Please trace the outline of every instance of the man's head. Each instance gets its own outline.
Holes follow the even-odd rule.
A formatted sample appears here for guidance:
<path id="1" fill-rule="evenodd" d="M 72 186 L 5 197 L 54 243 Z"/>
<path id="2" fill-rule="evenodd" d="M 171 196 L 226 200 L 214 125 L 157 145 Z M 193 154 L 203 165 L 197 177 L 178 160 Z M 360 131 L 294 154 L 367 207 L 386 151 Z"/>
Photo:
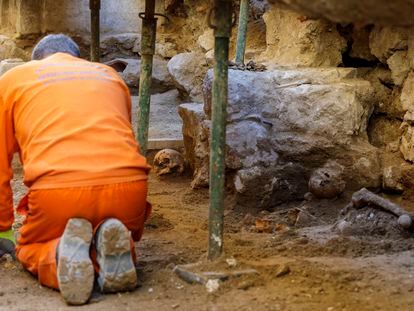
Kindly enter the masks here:
<path id="1" fill-rule="evenodd" d="M 38 44 L 35 47 L 32 54 L 32 60 L 40 60 L 45 58 L 56 53 L 66 53 L 76 57 L 80 57 L 80 50 L 78 45 L 69 37 L 63 34 L 53 34 L 47 36 L 40 40 Z"/>

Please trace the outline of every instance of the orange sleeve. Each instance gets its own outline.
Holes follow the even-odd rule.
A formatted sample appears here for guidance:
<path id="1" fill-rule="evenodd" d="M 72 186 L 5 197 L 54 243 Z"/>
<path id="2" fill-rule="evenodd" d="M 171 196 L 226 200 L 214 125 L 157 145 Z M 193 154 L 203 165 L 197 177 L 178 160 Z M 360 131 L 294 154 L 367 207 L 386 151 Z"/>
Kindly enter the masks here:
<path id="1" fill-rule="evenodd" d="M 132 102 L 130 92 L 127 86 L 125 84 L 126 90 L 127 102 L 128 106 L 129 120 L 132 125 Z"/>
<path id="2" fill-rule="evenodd" d="M 13 176 L 11 164 L 14 153 L 18 150 L 18 146 L 14 134 L 13 119 L 12 112 L 8 109 L 4 100 L 0 94 L 0 232 L 9 230 L 11 227 L 14 220 L 13 207 L 13 196 L 10 182 Z"/>

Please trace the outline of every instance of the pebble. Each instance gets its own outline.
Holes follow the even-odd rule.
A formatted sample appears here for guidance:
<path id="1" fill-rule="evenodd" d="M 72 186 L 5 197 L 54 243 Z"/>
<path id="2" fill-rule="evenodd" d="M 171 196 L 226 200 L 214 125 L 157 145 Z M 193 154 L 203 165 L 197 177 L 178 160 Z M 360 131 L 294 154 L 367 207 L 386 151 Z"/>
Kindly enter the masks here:
<path id="1" fill-rule="evenodd" d="M 304 199 L 307 201 L 312 201 L 314 197 L 312 193 L 311 192 L 307 192 L 304 196 Z"/>
<path id="2" fill-rule="evenodd" d="M 238 284 L 237 288 L 242 290 L 246 290 L 254 286 L 254 281 L 252 280 L 245 280 Z"/>
<path id="3" fill-rule="evenodd" d="M 236 267 L 237 265 L 237 260 L 233 258 L 228 258 L 227 260 L 226 258 L 226 263 L 227 263 L 229 267 Z"/>
<path id="4" fill-rule="evenodd" d="M 208 292 L 211 293 L 212 293 L 218 290 L 220 286 L 219 281 L 218 279 L 211 279 L 207 281 L 206 286 Z"/>
<path id="5" fill-rule="evenodd" d="M 286 275 L 290 273 L 291 271 L 289 266 L 285 264 L 281 265 L 277 270 L 276 273 L 276 277 L 281 277 Z"/>
<path id="6" fill-rule="evenodd" d="M 407 229 L 411 227 L 412 225 L 412 220 L 410 216 L 406 214 L 402 215 L 398 218 L 398 223 L 402 228 Z"/>

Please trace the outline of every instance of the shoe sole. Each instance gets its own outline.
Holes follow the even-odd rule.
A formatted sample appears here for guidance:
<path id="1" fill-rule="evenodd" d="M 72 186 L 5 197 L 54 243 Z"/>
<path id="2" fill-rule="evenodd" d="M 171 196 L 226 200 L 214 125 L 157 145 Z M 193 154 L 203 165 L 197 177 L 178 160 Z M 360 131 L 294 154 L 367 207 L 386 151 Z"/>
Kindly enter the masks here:
<path id="1" fill-rule="evenodd" d="M 102 224 L 98 231 L 96 241 L 97 259 L 100 269 L 98 280 L 99 287 L 103 293 L 111 293 L 125 291 L 130 291 L 136 288 L 137 284 L 137 278 L 135 266 L 132 258 L 130 241 L 131 235 L 129 231 L 122 222 L 116 219 L 109 219 Z"/>
<path id="2" fill-rule="evenodd" d="M 86 303 L 89 299 L 93 290 L 94 278 L 94 271 L 93 264 L 90 258 L 89 252 L 93 234 L 92 226 L 87 220 L 74 218 L 69 220 L 66 226 L 58 247 L 57 275 L 60 292 L 67 304 L 72 305 L 81 305 Z"/>

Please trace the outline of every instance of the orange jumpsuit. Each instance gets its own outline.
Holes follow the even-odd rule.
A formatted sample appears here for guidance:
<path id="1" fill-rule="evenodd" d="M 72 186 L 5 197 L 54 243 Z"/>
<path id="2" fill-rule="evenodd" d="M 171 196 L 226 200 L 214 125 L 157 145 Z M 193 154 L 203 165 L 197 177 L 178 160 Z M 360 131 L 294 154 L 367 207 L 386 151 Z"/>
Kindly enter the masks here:
<path id="1" fill-rule="evenodd" d="M 56 268 L 56 246 L 69 218 L 80 217 L 88 219 L 95 228 L 106 218 L 114 217 L 119 219 L 131 230 L 134 240 L 139 240 L 142 234 L 143 224 L 150 211 L 150 206 L 146 203 L 148 166 L 145 158 L 139 154 L 139 148 L 134 138 L 131 122 L 131 102 L 127 86 L 113 69 L 104 65 L 90 62 L 59 52 L 41 61 L 33 61 L 13 69 L 0 78 L 0 231 L 9 230 L 13 222 L 13 201 L 10 181 L 13 176 L 11 162 L 14 153 L 18 152 L 24 168 L 24 181 L 30 190 L 19 204 L 18 211 L 27 215 L 16 249 L 17 257 L 26 269 L 38 276 L 40 283 L 57 289 Z"/>

